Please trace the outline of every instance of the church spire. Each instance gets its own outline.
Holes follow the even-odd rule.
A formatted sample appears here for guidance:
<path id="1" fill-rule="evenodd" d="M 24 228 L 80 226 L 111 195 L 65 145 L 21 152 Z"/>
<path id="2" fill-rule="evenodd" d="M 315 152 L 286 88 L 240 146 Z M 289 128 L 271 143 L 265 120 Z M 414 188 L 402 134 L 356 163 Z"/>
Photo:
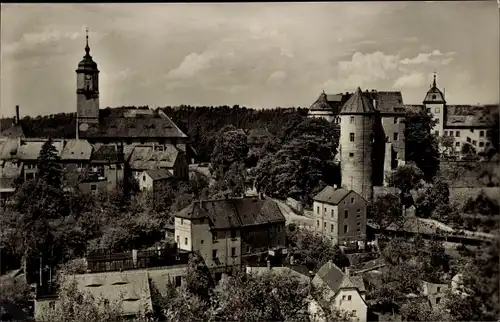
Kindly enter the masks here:
<path id="1" fill-rule="evenodd" d="M 86 28 L 86 44 L 85 48 L 86 56 L 90 56 L 90 48 L 88 42 L 88 28 Z"/>
<path id="2" fill-rule="evenodd" d="M 433 87 L 436 88 L 436 71 L 434 71 L 433 82 Z"/>

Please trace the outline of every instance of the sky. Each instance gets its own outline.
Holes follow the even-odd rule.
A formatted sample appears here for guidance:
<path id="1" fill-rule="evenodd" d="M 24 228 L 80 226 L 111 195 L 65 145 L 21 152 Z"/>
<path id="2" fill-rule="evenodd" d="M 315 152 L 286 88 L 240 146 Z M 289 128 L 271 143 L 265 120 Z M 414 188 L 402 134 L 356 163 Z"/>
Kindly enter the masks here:
<path id="1" fill-rule="evenodd" d="M 20 105 L 21 114 L 33 116 L 76 111 L 76 68 L 85 53 L 85 28 L 89 28 L 90 51 L 100 70 L 100 108 L 136 105 L 162 106 L 191 105 L 239 105 L 253 108 L 296 107 L 309 107 L 323 90 L 327 93 L 352 92 L 357 88 L 382 91 L 401 90 L 405 104 L 420 104 L 432 82 L 433 72 L 437 72 L 438 87 L 445 91 L 448 104 L 486 104 L 499 102 L 499 10 L 495 1 L 447 2 L 416 2 L 222 3 L 92 4 L 1 4 L 0 89 L 0 114 L 6 117 L 14 114 L 15 105 Z"/>

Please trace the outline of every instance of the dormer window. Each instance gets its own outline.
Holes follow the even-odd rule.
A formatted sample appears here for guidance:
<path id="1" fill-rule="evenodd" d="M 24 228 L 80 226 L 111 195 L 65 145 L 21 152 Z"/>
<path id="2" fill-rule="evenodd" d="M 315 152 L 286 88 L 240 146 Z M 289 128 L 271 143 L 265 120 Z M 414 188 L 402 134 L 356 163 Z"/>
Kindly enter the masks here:
<path id="1" fill-rule="evenodd" d="M 434 94 L 432 94 L 432 99 L 435 100 L 436 99 L 436 95 Z"/>

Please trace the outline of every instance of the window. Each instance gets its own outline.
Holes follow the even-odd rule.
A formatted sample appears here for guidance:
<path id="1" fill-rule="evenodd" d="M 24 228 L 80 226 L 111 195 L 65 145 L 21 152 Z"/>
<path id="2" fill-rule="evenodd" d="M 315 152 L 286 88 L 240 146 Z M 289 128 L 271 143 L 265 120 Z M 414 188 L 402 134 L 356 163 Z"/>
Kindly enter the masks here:
<path id="1" fill-rule="evenodd" d="M 440 113 L 440 108 L 438 107 L 435 108 L 435 113 Z"/>
<path id="2" fill-rule="evenodd" d="M 180 219 L 181 225 L 183 225 L 183 219 L 182 218 Z"/>
<path id="3" fill-rule="evenodd" d="M 189 244 L 188 243 L 188 238 L 186 236 L 185 241 L 185 245 Z"/>
<path id="4" fill-rule="evenodd" d="M 360 232 L 361 231 L 360 227 L 357 227 L 357 232 Z"/>
<path id="5" fill-rule="evenodd" d="M 332 209 L 331 212 L 331 217 L 334 217 L 334 209 Z"/>
<path id="6" fill-rule="evenodd" d="M 352 310 L 352 313 L 353 317 L 356 317 L 356 310 Z"/>
<path id="7" fill-rule="evenodd" d="M 427 113 L 431 113 L 431 109 L 429 108 L 426 109 Z"/>
<path id="8" fill-rule="evenodd" d="M 204 240 L 200 240 L 200 244 L 204 244 Z"/>
<path id="9" fill-rule="evenodd" d="M 346 296 L 344 294 L 342 297 L 342 300 L 346 300 Z"/>
<path id="10" fill-rule="evenodd" d="M 439 287 L 437 287 L 437 293 L 439 293 L 441 288 Z"/>
<path id="11" fill-rule="evenodd" d="M 212 241 L 215 242 L 217 241 L 217 233 L 216 232 L 212 232 Z"/>
<path id="12" fill-rule="evenodd" d="M 350 124 L 354 124 L 355 120 L 353 116 L 351 116 L 350 119 Z"/>
<path id="13" fill-rule="evenodd" d="M 331 224 L 331 232 L 334 232 L 334 226 L 335 225 Z"/>
<path id="14" fill-rule="evenodd" d="M 358 218 L 361 217 L 361 209 L 357 209 L 357 216 Z"/>
<path id="15" fill-rule="evenodd" d="M 213 259 L 217 258 L 217 251 L 215 248 L 212 252 L 212 258 L 215 258 Z"/>
<path id="16" fill-rule="evenodd" d="M 468 138 L 466 139 L 468 143 L 471 143 L 471 138 L 470 137 L 466 137 Z"/>
<path id="17" fill-rule="evenodd" d="M 398 139 L 398 133 L 394 133 L 393 138 L 394 141 L 397 141 Z"/>
<path id="18" fill-rule="evenodd" d="M 470 129 L 470 132 L 473 133 L 474 133 L 474 129 Z"/>
<path id="19" fill-rule="evenodd" d="M 344 214 L 345 218 L 348 218 L 348 214 L 349 212 L 347 208 L 345 211 L 344 209 Z"/>
<path id="20" fill-rule="evenodd" d="M 474 146 L 477 145 L 477 141 L 475 140 L 473 140 L 472 143 Z"/>
<path id="21" fill-rule="evenodd" d="M 317 210 L 318 215 L 320 212 L 320 207 L 318 205 Z"/>
<path id="22" fill-rule="evenodd" d="M 444 131 L 444 136 L 447 136 L 448 135 L 448 131 Z"/>
<path id="23" fill-rule="evenodd" d="M 479 142 L 479 147 L 484 147 L 484 142 Z"/>
<path id="24" fill-rule="evenodd" d="M 344 225 L 344 233 L 348 233 L 348 225 Z"/>
<path id="25" fill-rule="evenodd" d="M 351 152 L 350 154 L 349 152 L 349 157 L 353 157 L 354 155 L 355 154 Z"/>
<path id="26" fill-rule="evenodd" d="M 479 136 L 480 137 L 484 137 L 484 131 L 480 131 Z"/>
<path id="27" fill-rule="evenodd" d="M 461 146 L 460 145 L 460 142 L 456 142 L 455 145 L 457 147 Z"/>
<path id="28" fill-rule="evenodd" d="M 182 279 L 181 276 L 175 276 L 175 285 L 176 287 L 180 287 L 182 283 Z"/>
<path id="29" fill-rule="evenodd" d="M 328 212 L 327 211 L 326 206 L 324 209 L 324 213 Z"/>
<path id="30" fill-rule="evenodd" d="M 236 230 L 231 230 L 231 238 L 234 239 L 236 238 Z"/>
<path id="31" fill-rule="evenodd" d="M 456 131 L 455 134 L 456 137 L 460 137 L 460 131 Z"/>
<path id="32" fill-rule="evenodd" d="M 432 98 L 433 100 L 436 99 L 436 95 L 434 94 L 432 94 Z"/>
<path id="33" fill-rule="evenodd" d="M 93 184 L 90 188 L 91 188 L 91 192 L 94 194 L 98 193 L 97 192 L 97 185 Z"/>
<path id="34" fill-rule="evenodd" d="M 147 176 L 143 175 L 143 181 L 146 181 L 146 177 Z"/>
<path id="35" fill-rule="evenodd" d="M 439 304 L 441 299 L 440 297 L 436 297 L 436 304 Z"/>
<path id="36" fill-rule="evenodd" d="M 354 142 L 354 133 L 350 133 L 350 142 Z"/>
<path id="37" fill-rule="evenodd" d="M 236 249 L 237 248 L 233 247 L 231 249 L 231 256 L 234 257 L 236 256 Z"/>
<path id="38" fill-rule="evenodd" d="M 324 224 L 324 228 L 326 228 L 327 223 L 325 221 Z"/>
<path id="39" fill-rule="evenodd" d="M 352 299 L 351 295 L 348 295 L 347 300 L 350 301 L 351 301 L 351 297 Z"/>
<path id="40" fill-rule="evenodd" d="M 398 122 L 398 117 L 394 117 L 394 124 L 397 124 Z"/>
<path id="41" fill-rule="evenodd" d="M 361 222 L 357 222 L 357 226 L 361 226 Z"/>
<path id="42" fill-rule="evenodd" d="M 319 220 L 317 220 L 317 221 L 317 225 L 319 228 L 320 224 Z"/>

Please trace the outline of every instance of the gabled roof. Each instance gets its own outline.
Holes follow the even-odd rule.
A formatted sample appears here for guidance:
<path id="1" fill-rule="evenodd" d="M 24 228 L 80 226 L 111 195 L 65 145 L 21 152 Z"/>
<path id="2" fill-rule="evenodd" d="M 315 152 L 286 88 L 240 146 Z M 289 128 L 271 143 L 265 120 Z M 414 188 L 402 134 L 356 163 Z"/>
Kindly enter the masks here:
<path id="1" fill-rule="evenodd" d="M 172 175 L 168 170 L 164 169 L 155 169 L 153 170 L 146 170 L 145 172 L 150 176 L 153 181 L 168 179 L 168 178 L 172 177 Z"/>
<path id="2" fill-rule="evenodd" d="M 343 188 L 336 188 L 329 186 L 327 186 L 312 199 L 315 201 L 317 201 L 330 204 L 335 205 L 339 204 L 343 199 L 351 193 L 351 192 L 356 194 L 357 193 L 352 190 L 348 190 Z"/>
<path id="3" fill-rule="evenodd" d="M 371 100 L 367 96 L 363 94 L 359 86 L 355 92 L 342 107 L 339 114 L 371 114 L 376 112 L 373 106 Z"/>
<path id="4" fill-rule="evenodd" d="M 498 104 L 496 105 L 446 105 L 445 127 L 489 127 L 493 126 L 498 113 Z"/>
<path id="5" fill-rule="evenodd" d="M 285 218 L 276 202 L 268 199 L 262 200 L 256 197 L 247 197 L 243 198 L 238 198 L 215 200 L 196 201 L 176 214 L 176 217 L 188 219 L 195 219 L 208 218 L 211 222 L 212 229 L 223 229 L 238 228 L 257 225 L 261 225 L 271 223 L 285 222 Z"/>
<path id="6" fill-rule="evenodd" d="M 168 116 L 161 111 L 155 111 L 148 109 L 123 109 L 118 108 L 114 109 L 107 108 L 99 111 L 99 122 L 98 126 L 89 126 L 88 130 L 79 132 L 81 138 L 185 138 L 188 136 L 182 132 Z"/>
<path id="7" fill-rule="evenodd" d="M 136 146 L 130 154 L 128 159 L 131 170 L 143 170 L 163 168 L 172 168 L 181 152 L 178 148 L 168 143 L 165 147 L 164 151 L 155 151 L 154 147 L 150 146 Z"/>
<path id="8" fill-rule="evenodd" d="M 90 160 L 92 153 L 93 147 L 86 140 L 74 139 L 70 139 L 72 140 L 67 140 L 61 152 L 60 157 L 61 160 Z"/>
<path id="9" fill-rule="evenodd" d="M 354 288 L 361 292 L 366 292 L 362 277 L 357 275 L 344 274 L 340 268 L 330 261 L 327 261 L 318 271 L 316 275 L 319 278 L 335 293 L 341 289 L 350 288 Z"/>

